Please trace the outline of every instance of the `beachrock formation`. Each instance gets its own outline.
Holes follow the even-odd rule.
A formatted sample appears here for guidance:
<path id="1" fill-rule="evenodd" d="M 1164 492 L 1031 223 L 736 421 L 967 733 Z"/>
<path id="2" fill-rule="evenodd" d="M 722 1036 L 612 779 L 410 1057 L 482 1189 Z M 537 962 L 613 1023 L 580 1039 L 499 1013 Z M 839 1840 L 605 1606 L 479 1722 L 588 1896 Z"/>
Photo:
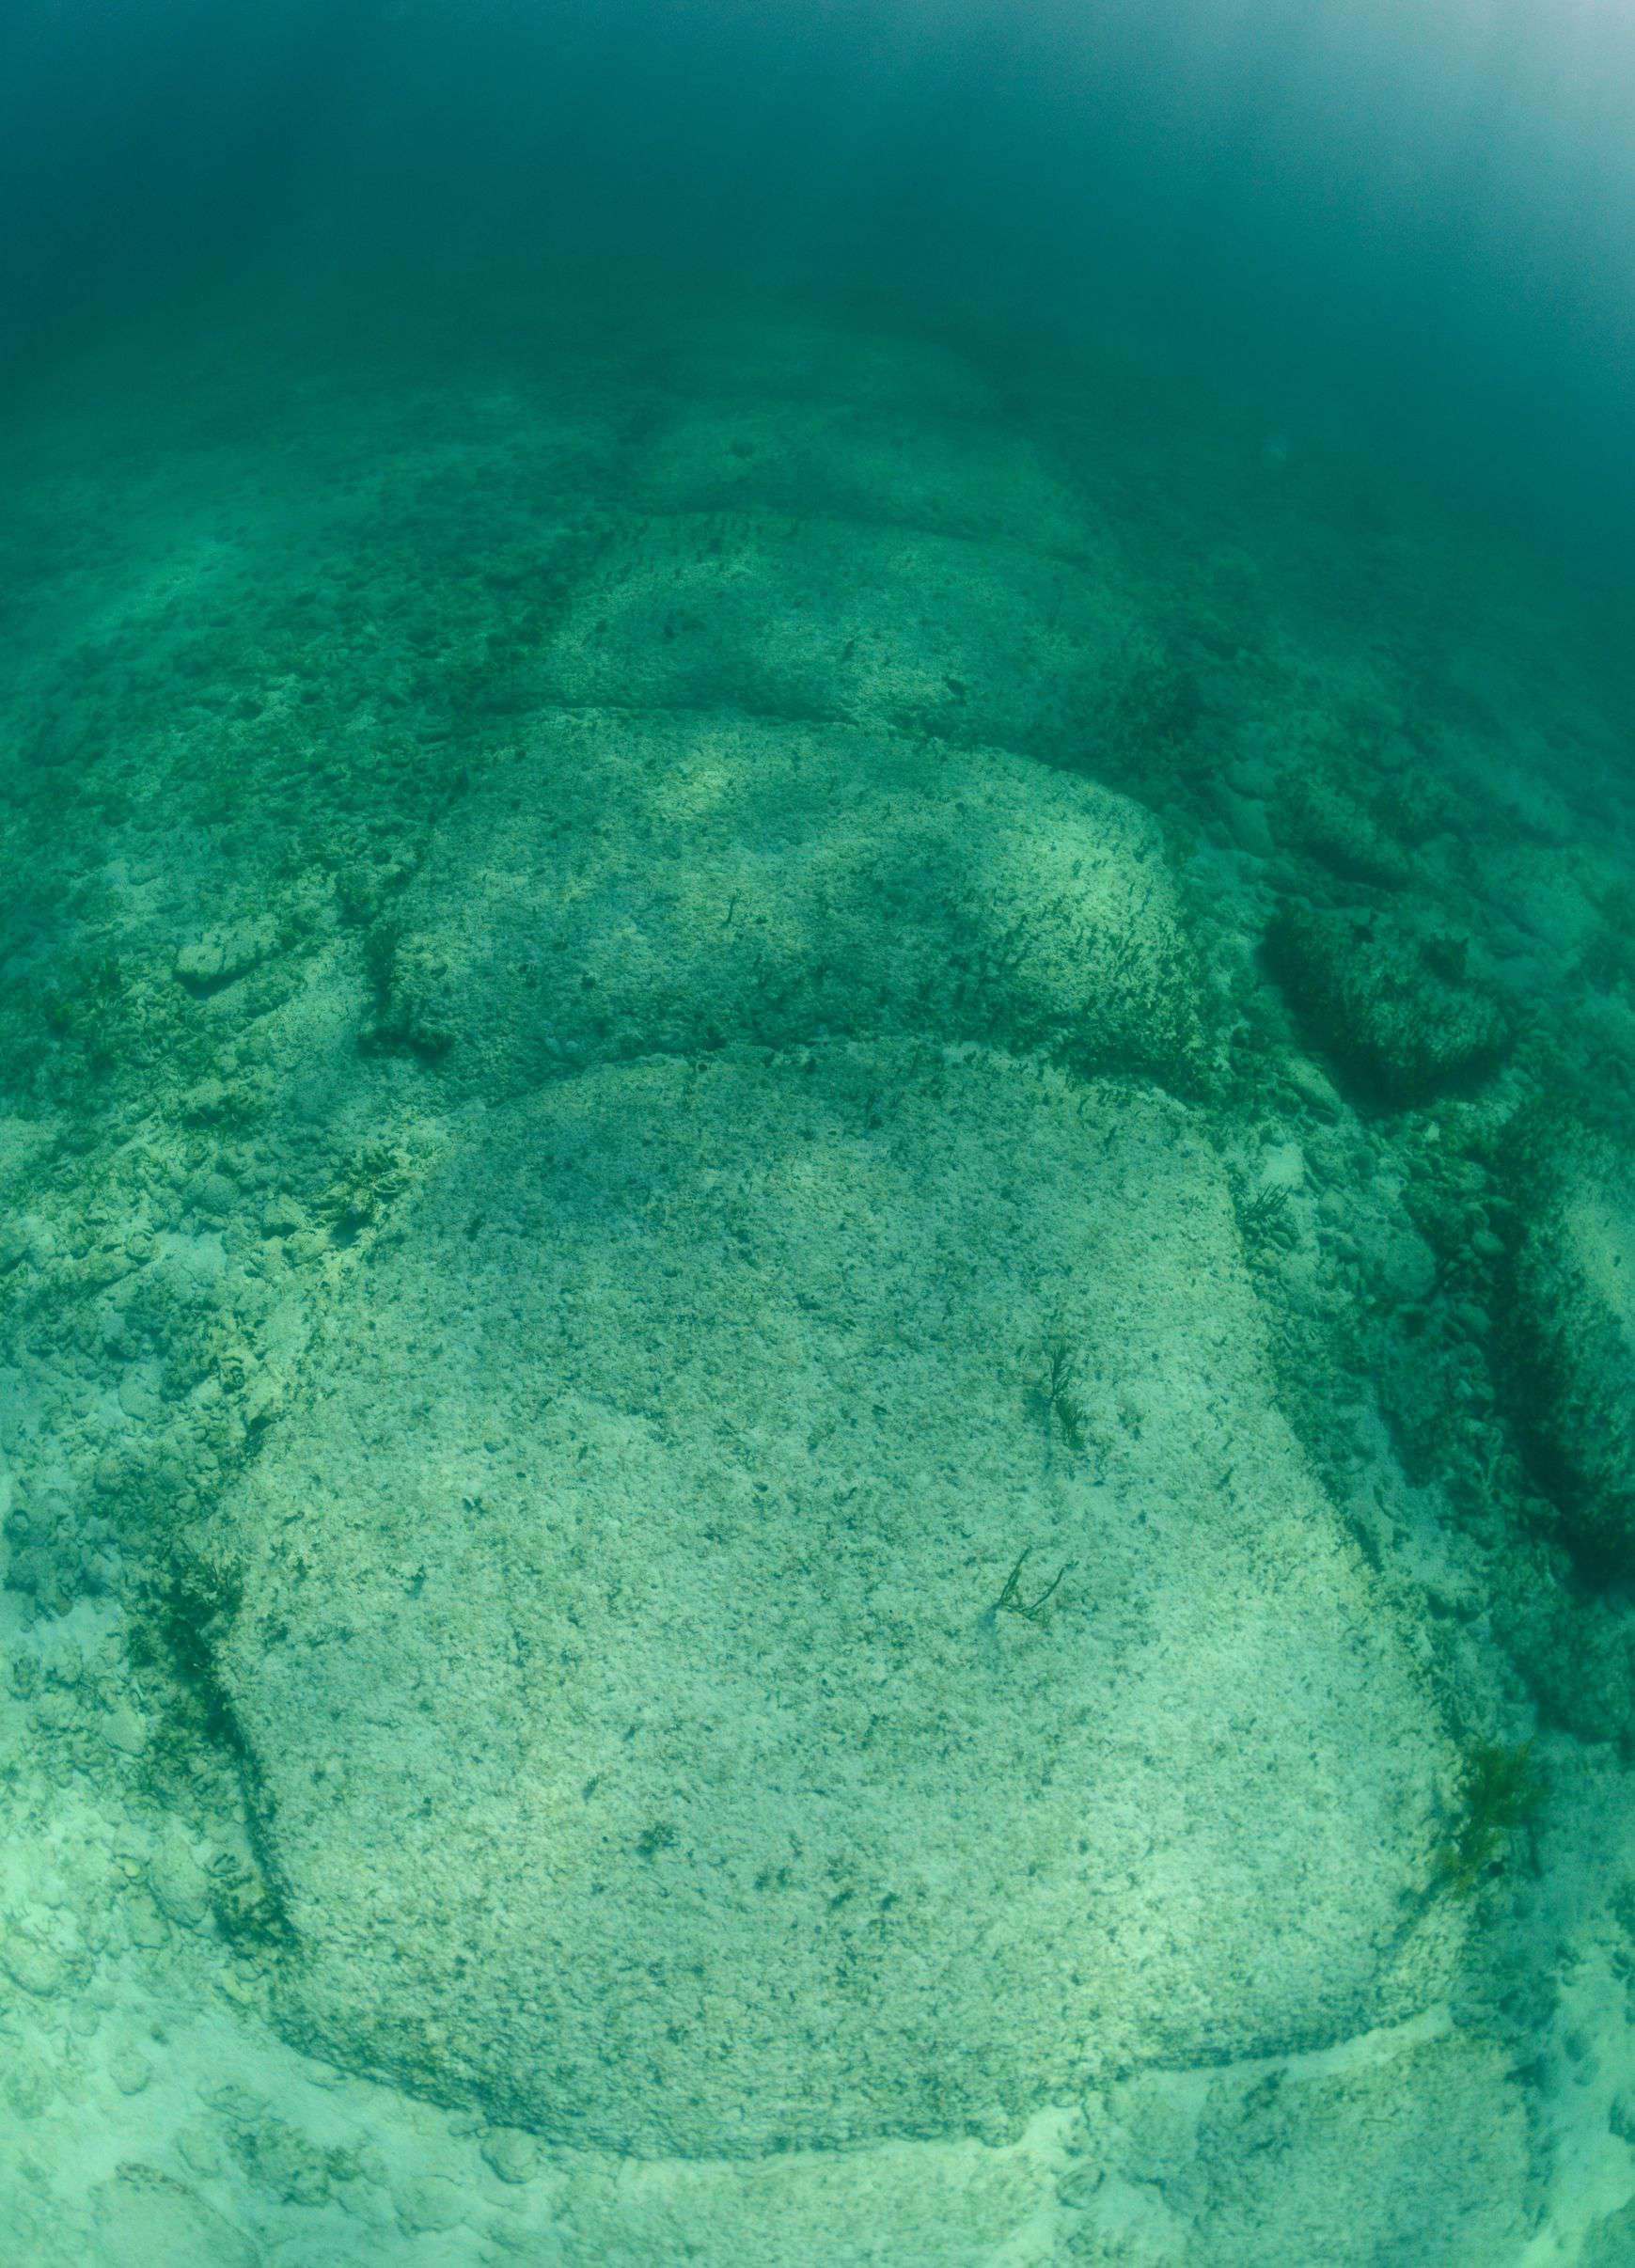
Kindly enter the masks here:
<path id="1" fill-rule="evenodd" d="M 1197 1079 L 1204 1052 L 1196 971 L 1156 827 L 1138 807 L 1106 790 L 1002 753 L 847 728 L 783 725 L 722 716 L 642 718 L 593 712 L 547 718 L 452 810 L 419 874 L 380 918 L 367 947 L 377 999 L 372 1041 L 437 1060 L 446 1086 L 499 1099 L 596 1061 L 876 1032 L 978 1039 L 1041 1050 L 1082 1069 L 1135 1068 L 1181 1087 Z"/>
<path id="2" fill-rule="evenodd" d="M 276 1437 L 195 1544 L 237 1602 L 220 1670 L 252 1764 L 265 1849 L 291 1934 L 279 1982 L 286 2023 L 330 2056 L 579 2142 L 716 2154 L 964 2128 L 996 2137 L 1121 2061 L 1271 2052 L 1358 2029 L 1418 2004 L 1450 1941 L 1415 1919 L 1449 1762 L 1429 1694 L 1273 1403 L 1224 1177 L 1186 1110 L 1147 1090 L 1077 1081 L 988 1050 L 885 1042 L 599 1068 L 509 1107 L 464 1112 L 415 1209 L 317 1339 Z"/>
<path id="3" fill-rule="evenodd" d="M 186 510 L 145 502 L 80 414 L 33 512 L 68 550 L 12 577 L 5 985 L 0 988 L 0 1524 L 14 1663 L 0 1724 L 16 1806 L 0 1958 L 1 2091 L 21 2122 L 0 2216 L 39 2261 L 1518 2260 L 1540 2227 L 1617 2211 L 1634 1881 L 1620 1755 L 1629 1721 L 1628 1178 L 1611 1150 L 1564 1137 L 1523 1189 L 1504 1164 L 1542 1094 L 1615 1126 L 1635 1062 L 1619 807 L 1522 827 L 1488 795 L 1510 734 L 1591 774 L 1530 593 L 1513 643 L 1550 654 L 1480 705 L 1438 680 L 1436 639 L 1388 636 L 1390 560 L 1301 506 L 1259 519 L 1231 433 L 1195 436 L 1076 378 L 1001 407 L 975 360 L 828 318 L 672 310 L 660 353 L 569 347 L 475 381 L 287 385 L 267 340 L 229 342 L 248 397 L 199 382 L 207 425 Z M 1470 593 L 1475 553 L 1413 548 L 1411 586 Z M 176 455 L 153 404 L 130 410 L 132 465 Z"/>

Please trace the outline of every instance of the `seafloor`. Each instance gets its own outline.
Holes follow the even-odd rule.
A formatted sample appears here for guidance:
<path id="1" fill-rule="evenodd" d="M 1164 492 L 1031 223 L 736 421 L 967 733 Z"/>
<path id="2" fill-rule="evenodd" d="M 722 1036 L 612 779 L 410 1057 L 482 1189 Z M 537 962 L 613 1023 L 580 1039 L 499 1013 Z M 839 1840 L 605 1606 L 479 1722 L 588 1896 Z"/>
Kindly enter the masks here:
<path id="1" fill-rule="evenodd" d="M 1527 536 L 1148 366 L 1133 349 L 915 332 L 863 306 L 563 301 L 495 339 L 220 308 L 190 336 L 127 339 L 12 418 L 0 542 L 0 1438 L 8 1567 L 0 1725 L 0 2254 L 18 2268 L 549 2264 L 1480 2268 L 1635 2261 L 1635 702 L 1618 594 Z"/>

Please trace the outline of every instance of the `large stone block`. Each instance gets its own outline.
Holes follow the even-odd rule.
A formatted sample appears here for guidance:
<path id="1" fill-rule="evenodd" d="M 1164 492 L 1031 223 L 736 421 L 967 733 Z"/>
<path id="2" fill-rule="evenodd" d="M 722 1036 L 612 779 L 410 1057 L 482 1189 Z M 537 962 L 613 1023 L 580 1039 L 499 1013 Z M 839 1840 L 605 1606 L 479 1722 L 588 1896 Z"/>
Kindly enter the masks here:
<path id="1" fill-rule="evenodd" d="M 685 405 L 662 424 L 638 452 L 631 473 L 632 498 L 650 511 L 779 514 L 788 519 L 846 522 L 1004 543 L 1099 565 L 1107 575 L 1112 545 L 1097 516 L 1035 445 L 993 419 L 928 415 L 922 405 L 902 408 L 844 401 L 803 402 L 711 401 Z"/>
<path id="2" fill-rule="evenodd" d="M 278 1433 L 199 1539 L 240 1604 L 218 1657 L 291 1933 L 278 1984 L 285 2024 L 330 2056 L 555 2135 L 648 2152 L 723 2153 L 968 2130 L 998 2136 L 1111 2069 L 1307 2045 L 1407 2011 L 1439 1985 L 1443 1924 L 1415 1919 L 1447 1755 L 1422 1677 L 1273 1404 L 1222 1173 L 1182 1108 L 1122 1084 L 1087 1087 L 977 1049 L 877 1045 L 698 1067 L 671 1060 L 591 1071 L 521 1104 L 464 1112 L 401 1237 L 380 1244 L 320 1333 Z"/>
<path id="3" fill-rule="evenodd" d="M 1038 1047 L 1082 1069 L 1133 1068 L 1182 1084 L 1198 1069 L 1201 1024 L 1192 959 L 1156 827 L 1124 798 L 1012 757 L 867 732 L 708 717 L 634 719 L 603 713 L 551 719 L 450 814 L 423 870 L 380 927 L 371 945 L 376 1038 L 435 1057 L 455 1085 L 497 1098 L 593 1061 L 882 1032 L 994 1041 L 1015 1052 Z"/>
<path id="4" fill-rule="evenodd" d="M 609 544 L 576 590 L 547 657 L 547 672 L 565 702 L 635 709 L 730 709 L 787 719 L 874 722 L 966 742 L 1093 758 L 1097 718 L 1115 699 L 1143 641 L 1126 596 L 1073 564 L 1012 544 L 979 543 L 918 530 L 700 512 L 633 523 Z"/>

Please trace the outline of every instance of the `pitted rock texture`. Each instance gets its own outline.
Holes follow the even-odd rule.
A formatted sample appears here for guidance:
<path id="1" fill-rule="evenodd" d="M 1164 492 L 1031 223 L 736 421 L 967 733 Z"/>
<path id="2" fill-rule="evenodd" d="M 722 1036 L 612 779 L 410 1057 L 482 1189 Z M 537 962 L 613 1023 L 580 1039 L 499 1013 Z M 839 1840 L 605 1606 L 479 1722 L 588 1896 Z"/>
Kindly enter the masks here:
<path id="1" fill-rule="evenodd" d="M 1205 2058 L 1303 2044 L 1378 2022 L 1432 1987 L 1442 1940 L 1404 1929 L 1446 1761 L 1413 1663 L 1272 1403 L 1224 1180 L 1197 1125 L 1172 1101 L 978 1050 L 887 1044 L 603 1068 L 454 1124 L 441 1170 L 320 1337 L 287 1417 L 205 1541 L 241 1599 L 221 1673 L 249 1753 L 292 1935 L 279 1985 L 286 2022 L 325 2053 L 557 2135 L 645 2151 L 725 2152 L 964 2128 L 998 2134 L 1124 2057 Z"/>
<path id="2" fill-rule="evenodd" d="M 1125 797 L 991 749 L 973 752 L 882 732 L 709 716 L 643 719 L 596 712 L 552 717 L 454 809 L 417 877 L 382 918 L 369 947 L 377 997 L 373 1039 L 432 1058 L 456 1089 L 501 1099 L 594 1061 L 879 1032 L 995 1041 L 1016 1052 L 1035 1047 L 1080 1070 L 1137 1069 L 1178 1088 L 1195 1079 L 1204 1052 L 1197 972 L 1156 827 Z"/>

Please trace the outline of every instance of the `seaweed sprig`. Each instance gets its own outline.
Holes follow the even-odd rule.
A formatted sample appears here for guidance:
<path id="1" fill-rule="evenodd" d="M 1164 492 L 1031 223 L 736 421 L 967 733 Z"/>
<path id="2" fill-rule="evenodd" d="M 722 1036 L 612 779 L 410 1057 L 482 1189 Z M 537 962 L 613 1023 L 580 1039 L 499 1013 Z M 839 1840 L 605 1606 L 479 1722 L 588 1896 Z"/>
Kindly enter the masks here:
<path id="1" fill-rule="evenodd" d="M 1280 1184 L 1266 1184 L 1244 1199 L 1238 1206 L 1239 1228 L 1246 1245 L 1253 1252 L 1274 1248 L 1285 1250 L 1297 1242 L 1297 1232 L 1292 1213 L 1289 1189 Z"/>
<path id="2" fill-rule="evenodd" d="M 1438 1855 L 1434 1868 L 1437 1884 L 1466 1899 L 1473 1896 L 1482 1882 L 1506 1857 L 1513 1835 L 1533 1816 L 1545 1794 L 1545 1783 L 1533 1761 L 1532 1740 L 1516 1744 L 1480 1743 L 1468 1752 L 1459 1784 L 1457 1821 Z"/>
<path id="3" fill-rule="evenodd" d="M 982 1619 L 986 1626 L 993 1627 L 999 1612 L 1009 1612 L 1033 1622 L 1041 1622 L 1045 1606 L 1076 1562 L 1066 1561 L 1046 1586 L 1030 1601 L 1024 1601 L 1020 1595 L 1020 1583 L 1023 1568 L 1032 1547 L 1025 1547 L 1011 1570 L 998 1598 L 984 1613 Z"/>
<path id="4" fill-rule="evenodd" d="M 1044 1375 L 1038 1389 L 1038 1401 L 1047 1431 L 1054 1425 L 1066 1446 L 1077 1455 L 1085 1450 L 1088 1414 L 1082 1393 L 1082 1356 L 1065 1333 L 1058 1329 L 1046 1337 L 1044 1347 Z"/>

